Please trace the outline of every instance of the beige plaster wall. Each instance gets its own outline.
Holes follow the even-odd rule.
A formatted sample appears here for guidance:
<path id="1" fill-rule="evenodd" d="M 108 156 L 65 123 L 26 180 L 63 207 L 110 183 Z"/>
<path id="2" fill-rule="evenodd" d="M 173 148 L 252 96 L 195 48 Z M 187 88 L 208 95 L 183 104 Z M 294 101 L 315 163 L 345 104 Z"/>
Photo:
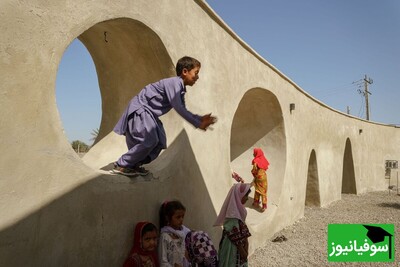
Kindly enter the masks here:
<path id="1" fill-rule="evenodd" d="M 176 0 L 172 1 L 117 0 L 81 1 L 76 0 L 56 1 L 19 1 L 3 0 L 0 5 L 0 28 L 2 35 L 0 47 L 0 150 L 3 154 L 0 160 L 0 258 L 5 266 L 116 266 L 121 264 L 130 248 L 134 223 L 140 220 L 150 220 L 158 224 L 157 214 L 160 203 L 168 198 L 179 198 L 187 207 L 186 226 L 207 230 L 218 245 L 221 229 L 211 227 L 233 181 L 230 177 L 231 168 L 241 173 L 247 181 L 251 181 L 250 171 L 251 154 L 254 146 L 262 147 L 271 163 L 269 172 L 269 209 L 262 214 L 250 208 L 247 221 L 253 234 L 251 241 L 251 252 L 275 232 L 303 216 L 306 198 L 316 205 L 325 206 L 341 198 L 341 192 L 360 193 L 385 189 L 388 181 L 384 179 L 384 160 L 399 159 L 400 134 L 397 128 L 360 120 L 335 111 L 315 100 L 252 50 L 223 23 L 203 1 Z M 162 117 L 168 136 L 168 148 L 149 167 L 153 174 L 149 177 L 132 179 L 107 174 L 107 168 L 125 149 L 124 139 L 110 132 L 127 102 L 146 84 L 172 75 L 175 62 L 184 55 L 190 55 L 202 61 L 200 80 L 186 95 L 188 109 L 201 115 L 211 111 L 220 119 L 212 131 L 202 132 L 185 123 L 174 111 Z M 76 37 L 88 48 L 96 67 L 102 99 L 102 118 L 98 143 L 83 160 L 77 157 L 64 135 L 55 100 L 55 82 L 58 65 L 66 48 Z M 291 103 L 295 103 L 295 111 L 288 110 Z"/>

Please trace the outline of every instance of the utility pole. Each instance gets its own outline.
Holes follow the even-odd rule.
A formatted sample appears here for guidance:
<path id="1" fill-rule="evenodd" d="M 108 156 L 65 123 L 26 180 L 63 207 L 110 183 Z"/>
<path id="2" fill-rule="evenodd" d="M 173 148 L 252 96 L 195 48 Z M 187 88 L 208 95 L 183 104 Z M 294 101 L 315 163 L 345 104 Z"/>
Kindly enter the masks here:
<path id="1" fill-rule="evenodd" d="M 365 87 L 364 94 L 366 102 L 366 119 L 369 120 L 369 105 L 368 94 L 372 94 L 368 91 L 368 84 L 372 84 L 373 82 L 374 81 L 370 78 L 367 79 L 367 75 L 365 75 L 364 82 L 364 89 Z"/>
<path id="2" fill-rule="evenodd" d="M 372 95 L 371 94 L 368 90 L 368 84 L 372 84 L 373 82 L 373 80 L 365 75 L 364 80 L 363 78 L 364 84 L 364 92 L 363 92 L 360 90 L 359 89 L 359 93 L 363 93 L 363 94 L 365 98 L 366 110 L 366 120 L 369 120 L 370 115 L 369 112 L 369 102 L 368 95 Z"/>

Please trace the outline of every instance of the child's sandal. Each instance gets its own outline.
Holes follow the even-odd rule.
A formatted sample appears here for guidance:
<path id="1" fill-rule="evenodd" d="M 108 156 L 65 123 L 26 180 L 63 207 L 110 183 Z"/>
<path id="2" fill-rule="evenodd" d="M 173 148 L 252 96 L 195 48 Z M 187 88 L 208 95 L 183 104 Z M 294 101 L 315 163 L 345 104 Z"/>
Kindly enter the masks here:
<path id="1" fill-rule="evenodd" d="M 265 204 L 264 203 L 261 209 L 261 212 L 263 212 L 267 209 L 267 205 Z"/>

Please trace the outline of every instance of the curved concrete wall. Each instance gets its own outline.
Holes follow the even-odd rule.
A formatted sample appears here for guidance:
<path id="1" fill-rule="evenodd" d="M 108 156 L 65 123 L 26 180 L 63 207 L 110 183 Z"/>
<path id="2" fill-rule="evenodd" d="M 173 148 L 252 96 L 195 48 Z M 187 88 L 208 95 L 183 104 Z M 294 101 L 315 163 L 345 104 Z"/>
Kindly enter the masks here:
<path id="1" fill-rule="evenodd" d="M 247 222 L 253 235 L 250 241 L 252 251 L 274 233 L 303 216 L 305 203 L 324 206 L 341 198 L 341 193 L 363 193 L 386 188 L 388 182 L 384 178 L 384 160 L 399 158 L 400 134 L 397 128 L 364 121 L 338 112 L 315 100 L 252 50 L 224 24 L 205 2 L 182 0 L 170 1 L 118 0 L 80 1 L 76 0 L 23 2 L 6 0 L 1 2 L 0 15 L 2 38 L 0 45 L 0 148 L 3 154 L 0 161 L 0 258 L 4 266 L 116 266 L 121 264 L 130 247 L 134 223 L 140 220 L 150 220 L 156 223 L 159 204 L 167 198 L 179 198 L 187 207 L 186 225 L 209 232 L 217 245 L 221 229 L 211 227 L 233 181 L 230 177 L 231 168 L 241 173 L 247 181 L 251 181 L 250 170 L 251 154 L 254 146 L 262 147 L 271 163 L 269 172 L 269 208 L 264 214 L 250 208 Z M 110 132 L 128 101 L 146 84 L 174 74 L 174 63 L 183 55 L 190 55 L 202 61 L 201 80 L 188 92 L 186 101 L 189 109 L 199 114 L 211 111 L 220 118 L 213 131 L 202 132 L 194 129 L 173 111 L 161 118 L 168 134 L 168 147 L 149 167 L 153 174 L 149 177 L 133 179 L 109 175 L 106 170 L 126 150 L 124 139 Z M 83 160 L 76 156 L 64 135 L 55 100 L 55 82 L 58 65 L 66 48 L 75 38 L 79 38 L 91 54 L 97 70 L 102 99 L 102 117 L 99 139 Z M 288 108 L 293 102 L 295 110 Z"/>

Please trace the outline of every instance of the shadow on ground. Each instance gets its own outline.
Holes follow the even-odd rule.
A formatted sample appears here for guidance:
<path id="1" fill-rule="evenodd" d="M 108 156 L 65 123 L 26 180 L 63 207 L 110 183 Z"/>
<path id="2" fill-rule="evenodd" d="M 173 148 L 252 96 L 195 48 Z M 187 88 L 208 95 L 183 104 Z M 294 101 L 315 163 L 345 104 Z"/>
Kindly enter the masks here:
<path id="1" fill-rule="evenodd" d="M 387 208 L 391 208 L 398 209 L 400 210 L 400 203 L 396 203 L 392 202 L 393 203 L 382 203 L 378 204 L 378 206 Z"/>

